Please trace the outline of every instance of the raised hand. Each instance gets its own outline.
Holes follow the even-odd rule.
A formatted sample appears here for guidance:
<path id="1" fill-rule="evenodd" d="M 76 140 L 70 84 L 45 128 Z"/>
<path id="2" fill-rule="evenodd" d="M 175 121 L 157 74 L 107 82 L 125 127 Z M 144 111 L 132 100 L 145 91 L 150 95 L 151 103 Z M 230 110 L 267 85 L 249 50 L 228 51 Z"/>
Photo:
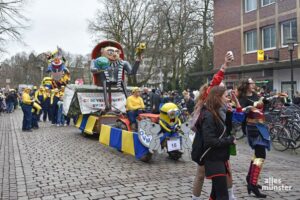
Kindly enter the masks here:
<path id="1" fill-rule="evenodd" d="M 228 51 L 225 56 L 225 63 L 227 64 L 233 61 L 234 59 L 233 52 L 232 51 Z"/>

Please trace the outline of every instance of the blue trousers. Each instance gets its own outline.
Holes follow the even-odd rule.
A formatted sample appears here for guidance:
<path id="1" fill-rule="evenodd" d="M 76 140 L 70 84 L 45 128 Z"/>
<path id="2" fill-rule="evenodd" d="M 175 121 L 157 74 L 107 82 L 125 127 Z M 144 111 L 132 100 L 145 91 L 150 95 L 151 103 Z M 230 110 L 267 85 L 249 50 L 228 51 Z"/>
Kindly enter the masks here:
<path id="1" fill-rule="evenodd" d="M 137 123 L 136 120 L 137 116 L 141 113 L 142 113 L 142 110 L 130 110 L 132 111 L 127 111 L 127 113 L 129 120 L 131 124 L 134 123 L 136 124 Z"/>
<path id="2" fill-rule="evenodd" d="M 30 105 L 23 104 L 22 107 L 23 115 L 24 113 L 23 119 L 22 130 L 30 130 L 32 127 L 32 114 L 31 109 L 32 111 L 32 106 Z"/>
<path id="3" fill-rule="evenodd" d="M 13 111 L 14 107 L 14 102 L 7 102 L 7 113 L 11 113 Z"/>
<path id="4" fill-rule="evenodd" d="M 63 106 L 62 105 L 58 108 L 57 115 L 57 124 L 62 125 L 64 125 L 65 119 L 63 113 Z"/>
<path id="5" fill-rule="evenodd" d="M 32 128 L 39 128 L 38 122 L 39 116 L 38 114 L 34 113 L 32 113 Z"/>

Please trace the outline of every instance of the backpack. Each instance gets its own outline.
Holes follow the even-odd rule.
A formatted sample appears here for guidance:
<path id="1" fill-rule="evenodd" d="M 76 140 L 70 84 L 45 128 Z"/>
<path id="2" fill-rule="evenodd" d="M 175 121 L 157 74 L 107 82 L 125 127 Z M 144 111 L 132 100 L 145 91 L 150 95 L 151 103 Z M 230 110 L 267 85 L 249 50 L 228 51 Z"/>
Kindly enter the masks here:
<path id="1" fill-rule="evenodd" d="M 204 152 L 205 151 L 204 146 L 203 136 L 201 132 L 201 125 L 203 117 L 203 109 L 201 109 L 200 113 L 194 127 L 195 133 L 195 137 L 193 141 L 192 146 L 191 157 L 193 161 L 200 165 L 202 160 L 201 158 Z"/>

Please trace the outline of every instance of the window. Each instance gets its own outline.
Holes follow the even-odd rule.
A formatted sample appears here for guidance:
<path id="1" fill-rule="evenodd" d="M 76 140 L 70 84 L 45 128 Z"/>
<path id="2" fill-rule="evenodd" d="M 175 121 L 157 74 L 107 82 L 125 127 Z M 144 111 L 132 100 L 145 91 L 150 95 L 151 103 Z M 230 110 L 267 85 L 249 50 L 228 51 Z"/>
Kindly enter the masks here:
<path id="1" fill-rule="evenodd" d="M 297 41 L 297 25 L 296 20 L 290 20 L 292 21 L 283 22 L 281 25 L 281 40 L 282 46 L 286 45 L 288 39 L 292 39 L 296 41 Z"/>
<path id="2" fill-rule="evenodd" d="M 261 0 L 261 4 L 262 8 L 264 6 L 271 5 L 269 4 L 275 3 L 275 0 Z"/>
<path id="3" fill-rule="evenodd" d="M 287 92 L 289 97 L 291 97 L 291 83 L 293 82 L 289 81 L 282 81 L 281 84 L 281 92 Z M 297 81 L 293 81 L 294 89 L 294 91 L 297 91 Z"/>
<path id="4" fill-rule="evenodd" d="M 257 50 L 257 33 L 255 29 L 254 31 L 250 31 L 245 33 L 245 39 L 246 53 L 248 53 L 253 52 Z"/>
<path id="5" fill-rule="evenodd" d="M 262 31 L 262 35 L 263 49 L 268 49 L 275 48 L 275 39 L 276 41 L 275 34 L 275 27 L 273 26 L 268 26 L 270 27 L 263 28 Z"/>
<path id="6" fill-rule="evenodd" d="M 245 0 L 245 12 L 249 12 L 257 9 L 257 0 Z"/>

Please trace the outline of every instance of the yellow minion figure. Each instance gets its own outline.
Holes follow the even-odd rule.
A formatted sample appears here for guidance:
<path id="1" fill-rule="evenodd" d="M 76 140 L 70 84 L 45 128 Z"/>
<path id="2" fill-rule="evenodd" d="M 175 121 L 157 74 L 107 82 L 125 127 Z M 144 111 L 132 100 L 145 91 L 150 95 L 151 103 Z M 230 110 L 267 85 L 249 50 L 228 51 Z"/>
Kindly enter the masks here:
<path id="1" fill-rule="evenodd" d="M 40 88 L 36 91 L 35 92 L 34 96 L 34 100 L 38 102 L 40 105 L 42 103 L 45 90 L 46 89 L 42 86 L 40 86 Z"/>
<path id="2" fill-rule="evenodd" d="M 42 85 L 45 87 L 52 88 L 53 86 L 53 79 L 50 77 L 44 77 L 42 81 Z"/>
<path id="3" fill-rule="evenodd" d="M 53 89 L 51 91 L 51 95 L 50 99 L 51 98 L 50 103 L 51 105 L 56 102 L 53 101 L 55 101 L 54 98 L 56 98 L 54 97 L 59 98 L 59 89 L 57 88 Z"/>
<path id="4" fill-rule="evenodd" d="M 32 123 L 31 127 L 34 129 L 38 129 L 39 127 L 38 123 L 40 115 L 40 112 L 42 108 L 41 107 L 38 103 L 34 102 L 33 105 L 31 112 L 32 112 Z"/>
<path id="5" fill-rule="evenodd" d="M 181 123 L 181 122 L 179 118 L 180 112 L 176 104 L 172 103 L 166 103 L 161 107 L 160 112 L 160 116 L 159 123 L 163 130 L 169 132 L 174 132 L 176 128 L 179 124 L 180 127 Z"/>
<path id="6" fill-rule="evenodd" d="M 30 96 L 31 88 L 28 87 L 24 89 L 22 96 L 22 110 L 24 115 L 23 118 L 22 131 L 29 132 L 31 132 L 32 124 L 32 113 L 31 113 L 33 102 L 34 104 L 34 100 L 32 100 Z"/>

